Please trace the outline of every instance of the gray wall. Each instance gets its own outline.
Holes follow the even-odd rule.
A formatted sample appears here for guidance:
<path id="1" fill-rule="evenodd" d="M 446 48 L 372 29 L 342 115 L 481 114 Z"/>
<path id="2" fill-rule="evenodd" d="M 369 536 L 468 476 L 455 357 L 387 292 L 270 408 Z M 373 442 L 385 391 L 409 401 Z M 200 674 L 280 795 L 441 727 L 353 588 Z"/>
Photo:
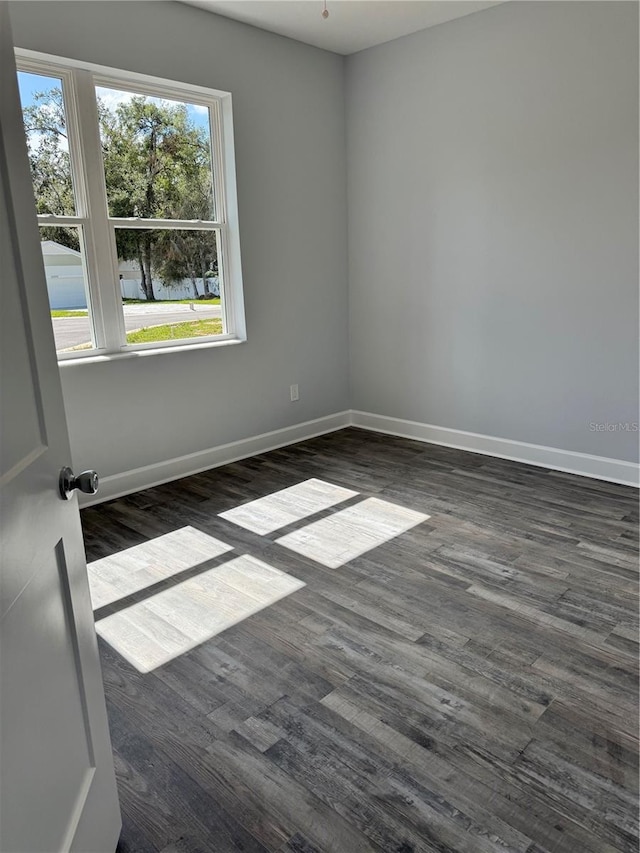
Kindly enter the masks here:
<path id="1" fill-rule="evenodd" d="M 332 413 L 348 408 L 347 288 L 344 87 L 343 58 L 190 7 L 168 2 L 21 2 L 10 5 L 15 41 L 17 46 L 229 91 L 233 96 L 241 240 L 248 342 L 235 346 L 63 368 L 61 377 L 76 468 L 94 467 L 103 475 L 115 474 Z M 289 384 L 300 385 L 300 402 L 289 402 Z"/>
<path id="2" fill-rule="evenodd" d="M 347 144 L 345 153 L 345 83 L 343 58 L 208 13 L 169 2 L 18 2 L 10 7 L 18 46 L 232 91 L 248 342 L 238 346 L 63 368 L 63 384 L 75 465 L 115 474 L 349 408 L 630 461 L 637 454 L 637 433 L 590 431 L 589 422 L 637 421 L 638 147 L 637 4 L 610 2 L 518 2 L 496 7 L 355 55 L 347 60 Z M 289 403 L 288 385 L 300 383 L 301 401 Z M 347 291 L 347 171 L 349 200 L 349 287 Z M 349 338 L 352 390 L 348 386 Z"/>
<path id="3" fill-rule="evenodd" d="M 637 456 L 637 433 L 590 431 L 589 422 L 638 421 L 638 5 L 630 2 L 518 2 L 499 6 L 354 55 L 347 60 L 350 327 L 352 407 L 379 414 L 576 451 L 633 461 Z"/>

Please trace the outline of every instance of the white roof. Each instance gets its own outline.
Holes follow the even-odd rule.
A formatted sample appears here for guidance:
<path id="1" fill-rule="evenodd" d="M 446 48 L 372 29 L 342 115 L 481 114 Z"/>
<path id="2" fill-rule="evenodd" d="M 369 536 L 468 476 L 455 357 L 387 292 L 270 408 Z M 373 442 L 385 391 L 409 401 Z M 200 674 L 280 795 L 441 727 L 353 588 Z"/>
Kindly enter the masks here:
<path id="1" fill-rule="evenodd" d="M 81 253 L 68 247 L 62 245 L 50 240 L 41 241 L 41 247 L 43 255 L 70 255 L 74 257 L 81 258 Z"/>

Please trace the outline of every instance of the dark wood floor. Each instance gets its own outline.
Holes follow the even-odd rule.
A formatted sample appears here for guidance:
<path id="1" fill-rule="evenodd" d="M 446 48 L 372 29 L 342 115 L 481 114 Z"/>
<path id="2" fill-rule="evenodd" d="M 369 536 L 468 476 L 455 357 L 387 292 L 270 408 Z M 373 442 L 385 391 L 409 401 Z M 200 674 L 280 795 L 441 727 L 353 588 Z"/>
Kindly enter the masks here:
<path id="1" fill-rule="evenodd" d="M 229 542 L 238 554 L 252 554 L 306 582 L 303 589 L 151 673 L 141 675 L 101 641 L 101 653 L 124 823 L 119 851 L 189 853 L 280 851 L 286 853 L 434 852 L 607 853 L 638 850 L 638 718 L 638 495 L 630 488 L 439 447 L 348 429 L 83 511 L 88 560 L 96 559 L 188 524 Z M 313 476 L 429 514 L 430 520 L 341 568 L 329 570 L 274 543 L 281 532 L 259 537 L 217 517 L 216 513 Z"/>

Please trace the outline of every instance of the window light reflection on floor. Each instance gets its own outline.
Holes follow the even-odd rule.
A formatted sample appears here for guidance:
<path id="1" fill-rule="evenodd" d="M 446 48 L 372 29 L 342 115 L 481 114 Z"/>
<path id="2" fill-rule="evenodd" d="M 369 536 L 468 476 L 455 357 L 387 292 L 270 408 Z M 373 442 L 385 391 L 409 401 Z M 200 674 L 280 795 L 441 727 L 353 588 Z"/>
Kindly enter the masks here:
<path id="1" fill-rule="evenodd" d="M 142 673 L 151 671 L 306 585 L 302 581 L 251 556 L 245 554 L 194 575 L 97 621 L 96 632 Z M 329 508 L 333 513 L 276 539 L 279 545 L 330 568 L 337 568 L 398 536 L 426 520 L 430 516 L 378 498 L 367 498 L 342 509 L 332 509 L 359 493 L 316 479 L 312 479 L 224 512 L 221 517 L 251 531 L 264 535 Z M 93 607 L 99 609 L 233 550 L 231 546 L 203 532 L 187 526 L 93 563 L 88 568 Z"/>
<path id="2" fill-rule="evenodd" d="M 303 582 L 253 557 L 245 555 L 206 571 L 96 622 L 97 633 L 140 672 L 148 672 L 166 663 L 241 621 L 305 586 Z"/>
<path id="3" fill-rule="evenodd" d="M 426 520 L 429 516 L 377 498 L 369 498 L 277 539 L 277 543 L 293 551 L 331 568 L 336 568 L 377 547 Z"/>
<path id="4" fill-rule="evenodd" d="M 93 609 L 96 610 L 198 565 L 232 550 L 232 546 L 190 526 L 184 527 L 91 563 L 87 567 Z"/>
<path id="5" fill-rule="evenodd" d="M 335 485 L 315 478 L 311 478 L 295 485 L 241 505 L 218 515 L 223 518 L 253 532 L 264 535 L 272 532 L 358 495 L 358 492 Z"/>

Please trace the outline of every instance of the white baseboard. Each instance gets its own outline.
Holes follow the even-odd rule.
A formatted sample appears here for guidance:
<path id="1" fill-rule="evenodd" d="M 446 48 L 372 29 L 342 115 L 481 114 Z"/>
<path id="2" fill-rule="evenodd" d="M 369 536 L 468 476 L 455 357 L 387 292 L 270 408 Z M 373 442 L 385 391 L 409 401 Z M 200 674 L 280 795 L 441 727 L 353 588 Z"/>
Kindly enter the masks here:
<path id="1" fill-rule="evenodd" d="M 640 487 L 640 465 L 626 461 L 559 449 L 437 426 L 360 411 L 351 411 L 351 425 L 364 429 L 511 460 L 545 468 L 561 471 L 636 487 Z"/>
<path id="2" fill-rule="evenodd" d="M 223 465 L 345 428 L 350 425 L 350 411 L 345 411 L 327 416 L 186 455 L 101 478 L 99 494 L 79 500 L 83 508 Z"/>
<path id="3" fill-rule="evenodd" d="M 327 416 L 186 455 L 101 478 L 99 493 L 95 496 L 80 498 L 80 506 L 86 507 L 256 455 L 345 428 L 350 425 L 369 430 L 510 460 L 636 487 L 640 486 L 640 466 L 630 462 L 488 436 L 360 411 L 344 411 Z"/>

